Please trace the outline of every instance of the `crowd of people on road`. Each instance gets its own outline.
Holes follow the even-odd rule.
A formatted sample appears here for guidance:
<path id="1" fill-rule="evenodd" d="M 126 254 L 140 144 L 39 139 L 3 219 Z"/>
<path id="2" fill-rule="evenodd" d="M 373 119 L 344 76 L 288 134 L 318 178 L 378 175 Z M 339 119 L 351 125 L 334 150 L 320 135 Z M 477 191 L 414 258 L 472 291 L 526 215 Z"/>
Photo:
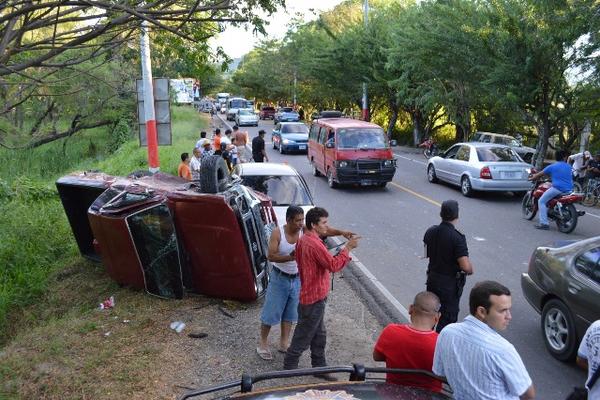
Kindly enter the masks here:
<path id="1" fill-rule="evenodd" d="M 387 368 L 428 370 L 438 377 L 401 373 L 387 373 L 387 382 L 439 392 L 443 390 L 442 380 L 448 383 L 455 399 L 465 400 L 500 399 L 532 399 L 536 397 L 533 382 L 517 350 L 500 332 L 506 330 L 511 320 L 511 292 L 506 286 L 494 281 L 476 282 L 469 295 L 469 315 L 458 323 L 459 304 L 466 278 L 474 272 L 465 237 L 456 227 L 459 216 L 459 204 L 452 199 L 442 203 L 440 213 L 441 223 L 429 228 L 424 234 L 425 256 L 429 261 L 427 271 L 426 290 L 418 293 L 409 308 L 410 323 L 406 324 L 390 324 L 383 329 L 373 349 L 373 360 L 386 363 Z M 333 228 L 328 225 L 328 211 L 317 206 L 305 214 L 301 207 L 290 206 L 287 211 L 285 224 L 273 231 L 269 241 L 268 257 L 273 266 L 260 318 L 260 333 L 256 352 L 263 360 L 274 360 L 267 339 L 273 326 L 281 325 L 277 351 L 284 353 L 283 369 L 297 369 L 301 355 L 310 348 L 311 367 L 327 366 L 325 351 L 327 336 L 325 324 L 325 311 L 331 283 L 331 274 L 340 271 L 349 264 L 351 251 L 358 246 L 360 237 L 353 232 Z M 600 364 L 600 321 L 593 323 L 582 342 L 578 354 L 578 364 L 589 370 L 588 389 L 593 387 Z M 347 240 L 336 255 L 331 254 L 324 241 L 328 236 L 344 236 Z M 589 393 L 589 399 L 599 400 L 600 388 L 594 387 Z M 316 373 L 315 377 L 331 381 L 337 380 L 334 375 Z"/>
<path id="2" fill-rule="evenodd" d="M 199 181 L 203 159 L 208 156 L 218 155 L 223 157 L 230 172 L 232 171 L 234 166 L 240 163 L 269 161 L 265 149 L 265 144 L 264 139 L 265 131 L 261 130 L 258 136 L 254 138 L 250 144 L 248 132 L 240 130 L 237 125 L 231 129 L 227 129 L 222 133 L 220 128 L 216 128 L 213 133 L 212 139 L 207 138 L 207 131 L 202 131 L 199 138 L 192 151 L 192 156 L 187 152 L 181 153 L 181 161 L 178 167 L 178 176 L 189 181 Z"/>

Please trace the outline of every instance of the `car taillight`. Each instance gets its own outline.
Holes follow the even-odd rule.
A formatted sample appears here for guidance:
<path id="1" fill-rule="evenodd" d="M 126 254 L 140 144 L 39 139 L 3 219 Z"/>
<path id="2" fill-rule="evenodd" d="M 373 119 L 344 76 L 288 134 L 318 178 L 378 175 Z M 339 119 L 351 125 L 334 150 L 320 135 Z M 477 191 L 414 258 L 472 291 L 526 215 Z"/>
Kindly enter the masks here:
<path id="1" fill-rule="evenodd" d="M 491 171 L 490 171 L 489 167 L 485 166 L 486 167 L 481 168 L 480 173 L 480 178 L 483 179 L 492 179 Z"/>

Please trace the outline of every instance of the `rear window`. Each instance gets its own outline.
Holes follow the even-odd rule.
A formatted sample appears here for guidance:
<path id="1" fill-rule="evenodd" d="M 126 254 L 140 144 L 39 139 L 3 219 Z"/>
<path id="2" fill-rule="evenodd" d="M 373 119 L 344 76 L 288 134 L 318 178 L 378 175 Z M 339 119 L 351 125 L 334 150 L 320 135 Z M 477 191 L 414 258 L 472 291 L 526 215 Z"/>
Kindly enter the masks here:
<path id="1" fill-rule="evenodd" d="M 284 176 L 242 176 L 242 183 L 246 186 L 250 187 L 254 190 L 261 192 L 267 195 L 271 198 L 273 206 L 306 205 L 311 204 L 310 196 L 306 191 L 299 177 L 290 175 Z"/>
<path id="2" fill-rule="evenodd" d="M 380 128 L 348 128 L 346 129 L 340 129 L 337 131 L 338 143 L 338 148 L 342 149 L 346 148 L 351 149 L 359 148 L 364 149 L 378 149 L 387 148 L 388 145 L 384 131 Z"/>
<path id="3" fill-rule="evenodd" d="M 262 110 L 265 111 L 273 111 L 275 110 L 274 107 L 263 107 Z"/>
<path id="4" fill-rule="evenodd" d="M 510 148 L 502 147 L 485 147 L 483 148 L 477 148 L 476 150 L 479 161 L 490 162 L 522 162 L 521 158 Z"/>
<path id="5" fill-rule="evenodd" d="M 281 132 L 284 133 L 308 133 L 308 129 L 306 125 L 302 124 L 284 124 L 286 125 L 282 125 Z"/>
<path id="6" fill-rule="evenodd" d="M 241 115 L 253 115 L 254 113 L 253 111 L 249 110 L 240 110 L 239 113 Z"/>
<path id="7" fill-rule="evenodd" d="M 281 112 L 293 112 L 293 108 L 289 107 L 285 107 L 281 109 Z"/>

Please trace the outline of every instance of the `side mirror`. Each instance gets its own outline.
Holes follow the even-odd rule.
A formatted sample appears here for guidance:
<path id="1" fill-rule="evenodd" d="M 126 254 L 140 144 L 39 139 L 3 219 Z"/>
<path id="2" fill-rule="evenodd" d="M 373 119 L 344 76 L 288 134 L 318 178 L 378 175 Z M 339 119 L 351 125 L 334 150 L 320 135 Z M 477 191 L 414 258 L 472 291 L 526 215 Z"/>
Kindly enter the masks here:
<path id="1" fill-rule="evenodd" d="M 335 147 L 335 143 L 333 142 L 327 142 L 325 146 L 327 148 L 331 149 Z"/>
<path id="2" fill-rule="evenodd" d="M 390 146 L 394 147 L 398 145 L 397 140 L 393 139 L 391 140 L 390 141 Z"/>

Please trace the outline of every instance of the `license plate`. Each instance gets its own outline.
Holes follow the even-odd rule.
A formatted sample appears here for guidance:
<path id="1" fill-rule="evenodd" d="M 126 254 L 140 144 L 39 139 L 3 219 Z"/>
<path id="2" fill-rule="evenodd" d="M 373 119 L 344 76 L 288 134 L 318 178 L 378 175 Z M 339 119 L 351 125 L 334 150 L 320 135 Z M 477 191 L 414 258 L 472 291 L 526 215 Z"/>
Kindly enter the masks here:
<path id="1" fill-rule="evenodd" d="M 300 145 L 299 148 L 301 150 L 306 150 L 306 145 Z"/>
<path id="2" fill-rule="evenodd" d="M 504 173 L 502 175 L 504 179 L 516 179 L 520 177 L 520 173 L 518 172 L 502 172 Z"/>

